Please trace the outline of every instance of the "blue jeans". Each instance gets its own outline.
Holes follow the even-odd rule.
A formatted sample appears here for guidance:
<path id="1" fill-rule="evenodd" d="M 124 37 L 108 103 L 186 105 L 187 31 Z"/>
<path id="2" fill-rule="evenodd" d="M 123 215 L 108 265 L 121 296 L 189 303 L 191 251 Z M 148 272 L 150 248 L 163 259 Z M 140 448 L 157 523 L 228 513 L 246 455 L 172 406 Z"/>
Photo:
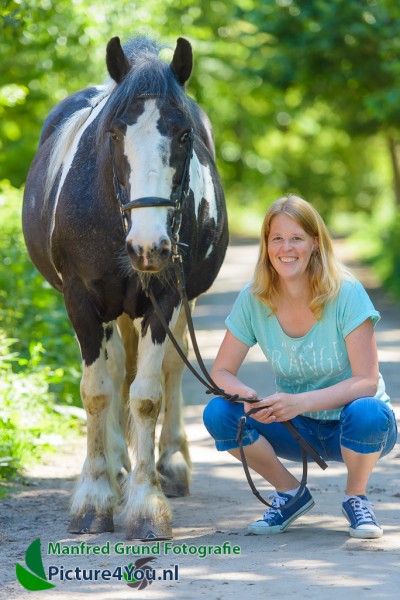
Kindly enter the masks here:
<path id="1" fill-rule="evenodd" d="M 318 420 L 299 415 L 292 420 L 298 431 L 320 454 L 325 461 L 336 461 L 343 462 L 341 446 L 362 454 L 366 454 L 381 451 L 381 458 L 391 451 L 397 441 L 397 429 L 395 416 L 390 406 L 380 400 L 366 397 L 355 400 L 343 408 L 339 420 Z M 230 403 L 221 397 L 214 397 L 205 408 L 203 416 L 204 423 L 211 436 L 214 438 L 217 450 L 224 451 L 239 447 L 236 438 L 239 418 L 244 414 L 243 403 Z M 243 446 L 253 444 L 261 435 L 268 440 L 274 449 L 277 456 L 294 461 L 301 461 L 301 450 L 299 445 L 288 431 L 281 423 L 263 424 L 250 417 L 246 421 L 243 437 Z"/>

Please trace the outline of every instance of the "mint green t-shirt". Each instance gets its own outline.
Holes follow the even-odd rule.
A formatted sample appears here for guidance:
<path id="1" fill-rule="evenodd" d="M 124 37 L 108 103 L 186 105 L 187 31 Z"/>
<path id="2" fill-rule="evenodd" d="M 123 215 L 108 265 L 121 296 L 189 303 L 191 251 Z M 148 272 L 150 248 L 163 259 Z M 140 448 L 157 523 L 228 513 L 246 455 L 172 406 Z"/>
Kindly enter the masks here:
<path id="1" fill-rule="evenodd" d="M 226 321 L 227 327 L 236 338 L 250 347 L 258 343 L 260 347 L 274 371 L 277 391 L 295 394 L 329 387 L 352 376 L 351 368 L 345 342 L 345 337 L 370 317 L 374 327 L 380 318 L 364 288 L 358 280 L 344 280 L 336 297 L 326 305 L 321 320 L 317 321 L 304 337 L 292 338 L 285 334 L 276 317 L 269 308 L 253 296 L 250 283 L 245 286 L 239 294 Z M 330 420 L 339 419 L 342 408 L 331 410 L 304 412 L 303 415 L 317 419 Z M 378 390 L 375 397 L 384 401 L 390 403 L 381 374 L 379 374 Z"/>

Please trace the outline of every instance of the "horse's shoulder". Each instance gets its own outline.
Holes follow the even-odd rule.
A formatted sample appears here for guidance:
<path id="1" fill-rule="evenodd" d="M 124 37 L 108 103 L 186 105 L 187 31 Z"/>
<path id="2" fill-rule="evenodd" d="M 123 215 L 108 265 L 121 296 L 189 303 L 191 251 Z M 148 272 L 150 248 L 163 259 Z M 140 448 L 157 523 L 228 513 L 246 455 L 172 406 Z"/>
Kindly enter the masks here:
<path id="1" fill-rule="evenodd" d="M 94 87 L 89 87 L 74 93 L 61 101 L 51 110 L 44 123 L 40 137 L 39 146 L 43 144 L 65 121 L 67 119 L 73 114 L 79 110 L 88 106 L 90 99 L 99 94 L 98 88 Z"/>

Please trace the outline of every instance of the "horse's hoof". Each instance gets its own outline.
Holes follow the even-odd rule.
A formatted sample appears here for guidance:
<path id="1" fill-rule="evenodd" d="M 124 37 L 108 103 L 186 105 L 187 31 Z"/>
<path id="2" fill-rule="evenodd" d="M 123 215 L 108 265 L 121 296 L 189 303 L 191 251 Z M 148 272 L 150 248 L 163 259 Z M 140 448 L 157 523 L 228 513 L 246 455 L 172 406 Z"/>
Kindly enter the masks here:
<path id="1" fill-rule="evenodd" d="M 189 477 L 188 473 L 174 470 L 172 467 L 159 462 L 157 466 L 157 470 L 160 476 L 160 483 L 164 494 L 168 497 L 181 497 L 190 495 L 189 488 Z"/>
<path id="2" fill-rule="evenodd" d="M 74 515 L 71 520 L 68 529 L 68 533 L 94 533 L 113 532 L 114 530 L 113 515 L 112 510 L 102 513 L 98 513 L 92 508 L 87 510 L 84 514 L 78 515 Z"/>
<path id="3" fill-rule="evenodd" d="M 171 524 L 157 524 L 149 519 L 143 519 L 128 529 L 126 539 L 129 540 L 154 541 L 159 540 L 168 540 L 173 538 Z"/>
<path id="4" fill-rule="evenodd" d="M 168 497 L 181 497 L 190 495 L 189 487 L 187 483 L 169 481 L 167 480 L 161 480 L 161 483 L 164 494 Z"/>

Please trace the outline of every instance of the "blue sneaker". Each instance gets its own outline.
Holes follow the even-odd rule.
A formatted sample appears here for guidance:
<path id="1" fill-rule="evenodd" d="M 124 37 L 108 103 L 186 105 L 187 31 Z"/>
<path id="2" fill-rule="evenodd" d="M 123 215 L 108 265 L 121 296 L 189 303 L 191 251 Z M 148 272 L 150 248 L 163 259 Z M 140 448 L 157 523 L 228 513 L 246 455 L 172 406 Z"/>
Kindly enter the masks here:
<path id="1" fill-rule="evenodd" d="M 350 496 L 347 500 L 342 503 L 342 512 L 350 523 L 349 532 L 352 537 L 364 539 L 372 539 L 381 537 L 384 534 L 382 528 L 380 527 L 372 510 L 373 504 L 367 500 L 367 497 L 363 495 L 357 496 Z"/>
<path id="2" fill-rule="evenodd" d="M 280 510 L 293 496 L 282 492 L 270 494 L 269 499 L 272 499 L 272 503 L 273 508 L 269 508 L 265 513 L 262 519 L 248 525 L 248 531 L 254 534 L 261 535 L 275 534 L 284 532 L 289 525 L 296 519 L 307 512 L 313 507 L 315 503 L 308 489 L 306 487 L 302 494 L 290 508 L 286 510 Z"/>

